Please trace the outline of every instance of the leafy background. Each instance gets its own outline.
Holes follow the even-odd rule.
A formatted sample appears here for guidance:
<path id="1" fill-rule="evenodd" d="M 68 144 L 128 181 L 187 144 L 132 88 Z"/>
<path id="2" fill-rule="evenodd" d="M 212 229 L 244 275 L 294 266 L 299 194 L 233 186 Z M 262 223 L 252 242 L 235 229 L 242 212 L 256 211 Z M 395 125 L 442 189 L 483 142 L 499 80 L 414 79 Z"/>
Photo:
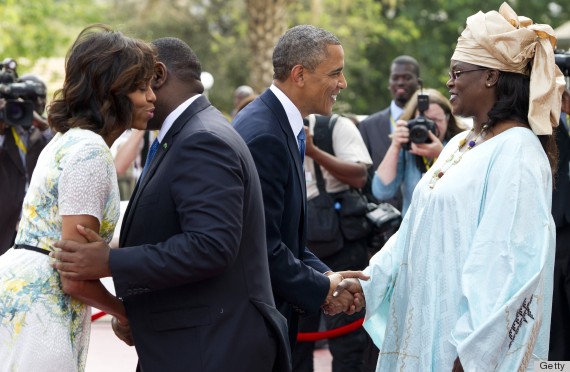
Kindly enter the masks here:
<path id="1" fill-rule="evenodd" d="M 197 53 L 205 70 L 214 75 L 215 83 L 209 94 L 211 101 L 226 113 L 232 110 L 232 92 L 238 85 L 249 84 L 260 92 L 271 83 L 271 50 L 284 30 L 296 24 L 311 23 L 329 30 L 339 37 L 345 50 L 345 64 L 348 89 L 342 92 L 334 110 L 345 113 L 370 114 L 388 105 L 391 97 L 387 89 L 390 63 L 393 58 L 402 54 L 413 55 L 420 63 L 424 86 L 438 89 L 445 93 L 449 60 L 467 17 L 478 11 L 498 10 L 501 1 L 471 0 L 220 0 L 0 0 L 0 59 L 13 58 L 19 62 L 18 74 L 35 72 L 48 81 L 50 93 L 61 86 L 64 55 L 80 30 L 88 24 L 98 22 L 107 23 L 131 36 L 138 37 L 148 41 L 162 36 L 174 36 L 185 40 Z M 537 23 L 546 23 L 556 28 L 570 19 L 570 7 L 562 7 L 562 1 L 548 2 L 541 0 L 508 1 L 519 15 L 526 15 Z"/>

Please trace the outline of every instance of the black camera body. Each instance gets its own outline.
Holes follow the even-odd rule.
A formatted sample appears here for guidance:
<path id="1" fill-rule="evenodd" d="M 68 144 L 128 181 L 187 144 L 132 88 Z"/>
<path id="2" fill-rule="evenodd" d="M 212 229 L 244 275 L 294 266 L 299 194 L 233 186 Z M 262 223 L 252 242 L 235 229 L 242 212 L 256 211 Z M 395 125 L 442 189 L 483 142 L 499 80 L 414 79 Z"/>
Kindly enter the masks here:
<path id="1" fill-rule="evenodd" d="M 404 147 L 407 151 L 411 149 L 411 143 L 422 144 L 432 142 L 429 138 L 429 132 L 436 133 L 436 126 L 433 121 L 425 117 L 424 113 L 429 109 L 429 96 L 425 94 L 420 94 L 417 96 L 418 100 L 418 104 L 417 108 L 419 112 L 418 116 L 408 122 L 407 126 L 409 130 L 410 140 Z"/>
<path id="2" fill-rule="evenodd" d="M 40 83 L 29 81 L 18 82 L 16 70 L 17 64 L 15 60 L 6 57 L 0 66 L 0 98 L 5 99 L 7 104 L 0 110 L 0 120 L 11 126 L 20 126 L 27 129 L 32 126 L 33 119 L 34 105 L 32 101 L 33 97 L 46 95 L 45 87 Z"/>

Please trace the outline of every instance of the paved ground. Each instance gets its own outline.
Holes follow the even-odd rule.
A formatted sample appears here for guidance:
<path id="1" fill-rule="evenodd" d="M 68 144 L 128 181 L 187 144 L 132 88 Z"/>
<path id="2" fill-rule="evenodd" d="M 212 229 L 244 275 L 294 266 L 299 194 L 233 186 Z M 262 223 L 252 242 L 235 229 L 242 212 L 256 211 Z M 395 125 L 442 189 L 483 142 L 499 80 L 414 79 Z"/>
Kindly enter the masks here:
<path id="1" fill-rule="evenodd" d="M 86 372 L 134 372 L 136 367 L 137 357 L 134 347 L 130 347 L 125 344 L 114 336 L 110 323 L 110 317 L 106 316 L 92 323 L 91 336 L 86 368 Z M 331 372 L 331 356 L 328 349 L 320 349 L 315 351 L 315 372 Z"/>

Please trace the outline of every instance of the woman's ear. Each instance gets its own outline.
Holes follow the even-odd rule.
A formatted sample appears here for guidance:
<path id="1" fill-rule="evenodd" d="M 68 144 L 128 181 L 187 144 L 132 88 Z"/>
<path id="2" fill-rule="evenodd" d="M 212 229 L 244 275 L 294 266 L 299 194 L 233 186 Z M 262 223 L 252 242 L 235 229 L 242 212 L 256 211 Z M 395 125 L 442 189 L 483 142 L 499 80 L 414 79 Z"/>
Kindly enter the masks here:
<path id="1" fill-rule="evenodd" d="M 486 86 L 489 87 L 495 86 L 497 84 L 500 73 L 498 70 L 490 69 L 486 71 Z"/>
<path id="2" fill-rule="evenodd" d="M 167 76 L 167 69 L 165 65 L 161 62 L 157 62 L 155 66 L 155 71 L 153 79 L 151 81 L 151 86 L 153 90 L 158 90 L 165 83 Z"/>

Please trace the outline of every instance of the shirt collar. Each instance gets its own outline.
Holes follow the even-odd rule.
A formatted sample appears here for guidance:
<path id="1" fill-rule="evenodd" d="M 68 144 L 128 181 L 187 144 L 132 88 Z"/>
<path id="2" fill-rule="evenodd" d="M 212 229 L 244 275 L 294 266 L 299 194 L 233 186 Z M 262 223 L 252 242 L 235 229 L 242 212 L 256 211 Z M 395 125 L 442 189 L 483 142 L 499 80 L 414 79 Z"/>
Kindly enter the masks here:
<path id="1" fill-rule="evenodd" d="M 269 89 L 273 92 L 282 105 L 286 113 L 289 124 L 291 127 L 292 131 L 296 137 L 301 130 L 303 130 L 303 119 L 299 110 L 287 96 L 276 85 L 272 84 Z"/>
<path id="2" fill-rule="evenodd" d="M 188 99 L 181 104 L 167 116 L 162 125 L 157 136 L 158 141 L 161 142 L 164 138 L 169 129 L 170 129 L 175 121 L 194 101 L 202 95 L 198 94 Z"/>
<path id="3" fill-rule="evenodd" d="M 390 108 L 390 112 L 394 120 L 398 120 L 403 112 L 403 108 L 399 107 L 395 102 L 393 99 L 391 102 Z"/>

